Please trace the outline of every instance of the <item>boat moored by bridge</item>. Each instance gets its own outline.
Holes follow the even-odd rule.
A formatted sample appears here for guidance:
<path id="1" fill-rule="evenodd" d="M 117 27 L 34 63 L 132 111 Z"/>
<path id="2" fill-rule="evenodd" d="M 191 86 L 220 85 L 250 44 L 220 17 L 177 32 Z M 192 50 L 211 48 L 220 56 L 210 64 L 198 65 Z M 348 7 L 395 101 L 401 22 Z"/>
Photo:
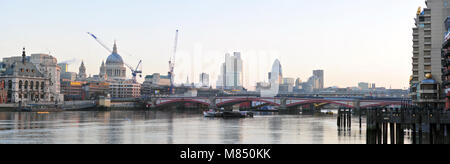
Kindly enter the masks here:
<path id="1" fill-rule="evenodd" d="M 248 112 L 244 111 L 240 112 L 234 111 L 222 111 L 218 112 L 213 110 L 209 110 L 211 111 L 206 111 L 202 114 L 204 114 L 204 117 L 213 118 L 252 118 L 254 117 L 254 113 L 252 112 Z"/>

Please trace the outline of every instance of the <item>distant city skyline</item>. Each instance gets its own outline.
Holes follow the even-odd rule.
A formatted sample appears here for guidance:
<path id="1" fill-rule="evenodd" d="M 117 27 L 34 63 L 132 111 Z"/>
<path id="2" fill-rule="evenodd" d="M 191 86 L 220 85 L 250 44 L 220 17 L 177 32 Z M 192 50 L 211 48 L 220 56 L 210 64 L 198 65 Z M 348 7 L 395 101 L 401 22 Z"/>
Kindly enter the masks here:
<path id="1" fill-rule="evenodd" d="M 110 54 L 85 33 L 91 32 L 97 35 L 112 48 L 113 41 L 117 40 L 119 53 L 129 65 L 136 65 L 142 58 L 144 75 L 151 75 L 155 73 L 168 74 L 168 59 L 172 54 L 174 34 L 176 29 L 180 29 L 179 52 L 177 56 L 176 83 L 184 83 L 188 75 L 190 81 L 199 82 L 199 74 L 204 72 L 210 75 L 209 81 L 214 85 L 220 73 L 220 67 L 226 53 L 241 52 L 244 68 L 244 86 L 251 89 L 260 81 L 267 81 L 267 75 L 274 60 L 279 59 L 283 68 L 284 77 L 300 78 L 305 82 L 313 70 L 322 70 L 326 71 L 325 86 L 353 87 L 362 82 L 376 83 L 378 87 L 407 88 L 412 68 L 412 29 L 414 25 L 415 12 L 419 6 L 425 6 L 425 0 L 389 0 L 367 1 L 347 0 L 335 1 L 331 0 L 317 1 L 293 0 L 251 0 L 241 1 L 237 0 L 219 1 L 197 0 L 188 2 L 179 0 L 155 1 L 110 1 L 102 0 L 92 1 L 20 0 L 10 1 L 2 0 L 0 5 L 2 25 L 0 29 L 0 58 L 20 55 L 23 46 L 27 47 L 27 53 L 49 53 L 58 59 L 58 62 L 69 61 L 69 71 L 76 73 L 83 59 L 87 75 L 97 75 L 101 64 Z M 127 76 L 132 75 L 128 69 Z"/>

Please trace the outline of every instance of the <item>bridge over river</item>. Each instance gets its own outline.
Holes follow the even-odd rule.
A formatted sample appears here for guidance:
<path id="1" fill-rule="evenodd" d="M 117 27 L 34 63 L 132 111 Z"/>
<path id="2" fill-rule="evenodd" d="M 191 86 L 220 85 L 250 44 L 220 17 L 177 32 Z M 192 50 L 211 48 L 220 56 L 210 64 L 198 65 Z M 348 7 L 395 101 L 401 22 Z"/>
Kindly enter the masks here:
<path id="1" fill-rule="evenodd" d="M 258 102 L 258 104 L 263 104 L 260 106 L 272 106 L 278 109 L 294 109 L 310 105 L 310 106 L 321 107 L 327 105 L 332 105 L 344 108 L 359 108 L 380 107 L 384 107 L 394 105 L 409 105 L 409 101 L 405 101 L 401 99 L 369 99 L 343 98 L 304 98 L 282 97 L 240 97 L 235 97 L 169 97 L 153 98 L 149 101 L 147 106 L 151 108 L 161 108 L 173 106 L 178 106 L 188 104 L 194 104 L 205 107 L 210 108 L 225 108 L 244 103 L 249 103 Z"/>

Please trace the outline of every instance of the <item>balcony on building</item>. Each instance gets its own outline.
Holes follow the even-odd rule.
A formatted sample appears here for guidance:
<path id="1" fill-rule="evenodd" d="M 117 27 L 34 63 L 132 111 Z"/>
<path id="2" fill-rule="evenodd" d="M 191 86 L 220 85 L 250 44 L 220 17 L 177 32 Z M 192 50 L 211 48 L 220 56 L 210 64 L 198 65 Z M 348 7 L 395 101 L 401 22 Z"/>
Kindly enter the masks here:
<path id="1" fill-rule="evenodd" d="M 418 96 L 416 101 L 415 102 L 419 104 L 421 106 L 434 106 L 440 102 L 440 84 L 435 80 L 434 80 L 432 75 L 430 74 L 432 73 L 427 73 L 426 75 L 426 79 L 421 81 L 418 85 L 417 90 Z"/>

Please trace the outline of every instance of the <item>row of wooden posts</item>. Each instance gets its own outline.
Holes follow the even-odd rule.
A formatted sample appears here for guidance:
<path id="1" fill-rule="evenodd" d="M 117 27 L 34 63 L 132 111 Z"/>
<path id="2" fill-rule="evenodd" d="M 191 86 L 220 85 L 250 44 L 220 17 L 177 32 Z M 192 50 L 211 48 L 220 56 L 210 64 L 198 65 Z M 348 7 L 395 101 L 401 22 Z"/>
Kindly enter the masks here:
<path id="1" fill-rule="evenodd" d="M 338 130 L 341 131 L 351 131 L 352 123 L 352 109 L 346 109 L 340 108 L 342 109 L 338 109 L 338 113 L 337 122 Z"/>
<path id="2" fill-rule="evenodd" d="M 368 137 L 367 142 L 374 144 L 388 144 L 387 135 L 391 136 L 391 144 L 405 144 L 404 140 L 405 132 L 412 140 L 412 144 L 450 144 L 450 112 L 438 109 L 418 108 L 399 108 L 395 109 L 391 108 L 376 108 L 374 109 L 368 109 L 367 114 L 367 127 Z"/>
<path id="3" fill-rule="evenodd" d="M 358 109 L 354 110 L 350 109 L 338 109 L 337 125 L 339 131 L 351 131 L 352 123 L 352 114 L 359 116 L 359 127 L 362 128 L 362 116 L 365 112 L 367 121 L 366 122 L 367 127 L 366 132 L 367 144 L 405 144 L 405 138 L 408 138 L 412 144 L 450 144 L 450 112 L 445 110 L 422 108 L 406 107 L 402 106 L 402 108 L 380 108 Z"/>

